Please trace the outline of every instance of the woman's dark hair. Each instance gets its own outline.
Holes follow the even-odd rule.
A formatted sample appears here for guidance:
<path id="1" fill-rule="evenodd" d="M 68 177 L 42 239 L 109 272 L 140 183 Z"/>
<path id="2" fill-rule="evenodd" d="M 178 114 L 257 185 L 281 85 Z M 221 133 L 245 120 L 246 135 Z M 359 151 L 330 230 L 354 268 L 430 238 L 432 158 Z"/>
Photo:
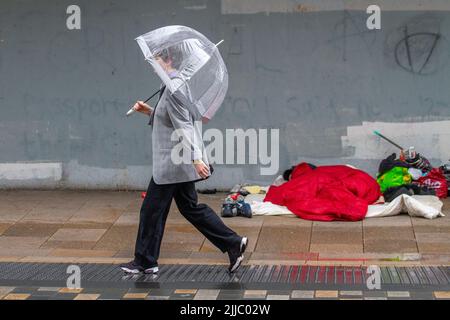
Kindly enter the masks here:
<path id="1" fill-rule="evenodd" d="M 290 180 L 290 176 L 297 165 L 296 165 L 294 166 L 293 166 L 289 169 L 285 170 L 283 173 L 283 178 L 285 181 L 289 181 Z M 318 167 L 310 163 L 307 163 L 310 168 L 314 170 L 315 169 Z"/>
<path id="2" fill-rule="evenodd" d="M 295 167 L 294 165 L 292 168 L 291 166 L 291 168 L 284 171 L 283 174 L 283 178 L 285 181 L 289 181 L 290 180 L 290 176 L 292 172 Z"/>

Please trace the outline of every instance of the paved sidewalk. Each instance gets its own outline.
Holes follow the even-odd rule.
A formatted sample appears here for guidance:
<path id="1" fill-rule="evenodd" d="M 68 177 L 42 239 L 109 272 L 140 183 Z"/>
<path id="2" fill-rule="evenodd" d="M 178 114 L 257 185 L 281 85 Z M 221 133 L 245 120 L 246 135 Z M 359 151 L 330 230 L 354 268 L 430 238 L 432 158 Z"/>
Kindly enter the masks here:
<path id="1" fill-rule="evenodd" d="M 140 192 L 75 191 L 12 191 L 0 191 L 0 261 L 35 262 L 121 263 L 132 258 L 141 201 Z M 250 219 L 239 217 L 224 219 L 225 223 L 240 234 L 248 236 L 250 240 L 245 263 L 254 265 L 273 264 L 300 265 L 367 265 L 371 264 L 404 266 L 413 265 L 450 265 L 450 200 L 444 200 L 444 211 L 447 216 L 434 220 L 405 216 L 368 219 L 360 222 L 314 222 L 302 220 L 296 217 L 254 217 Z M 183 218 L 173 204 L 168 219 L 161 252 L 160 264 L 227 264 L 227 256 L 220 252 Z M 200 195 L 200 202 L 206 202 L 219 213 L 225 193 L 212 195 Z"/>

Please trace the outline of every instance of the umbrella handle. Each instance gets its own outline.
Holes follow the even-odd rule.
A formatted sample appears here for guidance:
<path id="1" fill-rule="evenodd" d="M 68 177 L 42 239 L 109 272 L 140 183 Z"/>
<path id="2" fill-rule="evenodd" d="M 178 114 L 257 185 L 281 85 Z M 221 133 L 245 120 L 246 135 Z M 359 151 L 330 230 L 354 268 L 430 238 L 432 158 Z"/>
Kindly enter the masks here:
<path id="1" fill-rule="evenodd" d="M 145 103 L 147 102 L 162 90 L 160 89 L 153 94 L 147 99 L 143 102 Z M 133 108 L 132 106 L 126 114 L 126 116 L 129 116 L 135 112 L 137 111 L 133 109 Z"/>

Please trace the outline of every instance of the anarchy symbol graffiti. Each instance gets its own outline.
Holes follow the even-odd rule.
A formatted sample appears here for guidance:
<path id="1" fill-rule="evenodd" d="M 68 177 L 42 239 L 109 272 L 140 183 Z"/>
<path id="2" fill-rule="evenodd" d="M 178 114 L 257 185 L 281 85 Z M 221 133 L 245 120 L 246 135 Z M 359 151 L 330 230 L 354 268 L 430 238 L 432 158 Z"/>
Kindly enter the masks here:
<path id="1" fill-rule="evenodd" d="M 441 36 L 439 33 L 431 32 L 422 32 L 408 33 L 408 29 L 405 25 L 403 37 L 395 46 L 395 60 L 400 67 L 409 72 L 420 75 L 425 75 L 433 73 L 437 70 L 436 56 L 436 52 Z"/>

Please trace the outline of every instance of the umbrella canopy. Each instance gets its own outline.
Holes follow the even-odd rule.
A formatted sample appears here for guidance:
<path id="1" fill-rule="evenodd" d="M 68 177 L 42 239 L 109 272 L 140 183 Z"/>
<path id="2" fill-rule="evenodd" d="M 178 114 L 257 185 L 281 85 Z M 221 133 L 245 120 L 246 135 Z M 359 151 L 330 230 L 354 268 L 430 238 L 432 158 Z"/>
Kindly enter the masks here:
<path id="1" fill-rule="evenodd" d="M 189 109 L 195 119 L 202 119 L 206 122 L 212 118 L 222 104 L 228 88 L 228 73 L 224 62 L 218 50 L 217 46 L 196 30 L 185 26 L 166 26 L 137 37 L 136 40 L 146 59 L 152 66 L 174 98 L 178 100 Z M 166 66 L 169 61 L 169 67 Z"/>

